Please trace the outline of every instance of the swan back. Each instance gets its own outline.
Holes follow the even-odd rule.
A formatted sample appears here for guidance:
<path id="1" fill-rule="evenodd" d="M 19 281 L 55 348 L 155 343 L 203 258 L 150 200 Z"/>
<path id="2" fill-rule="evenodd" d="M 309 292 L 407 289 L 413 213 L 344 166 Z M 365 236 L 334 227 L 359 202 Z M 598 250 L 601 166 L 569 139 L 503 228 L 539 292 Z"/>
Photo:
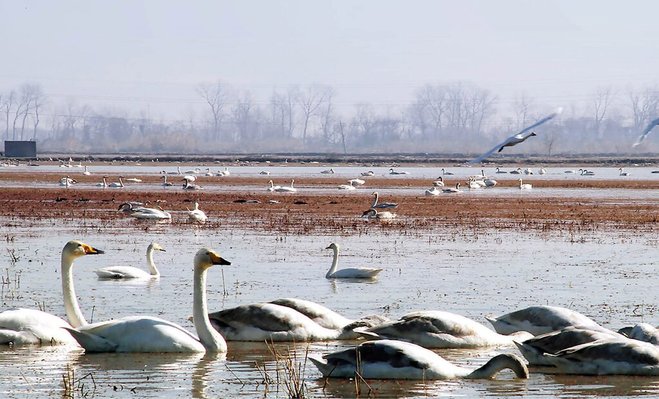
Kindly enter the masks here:
<path id="1" fill-rule="evenodd" d="M 591 319 L 575 311 L 566 308 L 553 306 L 532 306 L 494 318 L 485 316 L 486 318 L 493 326 L 496 331 L 501 334 L 510 334 L 517 331 L 527 331 L 534 335 L 539 335 L 563 329 L 571 326 L 601 331 L 608 331 Z"/>
<path id="2" fill-rule="evenodd" d="M 383 269 L 369 268 L 347 268 L 338 270 L 338 262 L 340 249 L 339 245 L 335 243 L 331 243 L 326 249 L 333 249 L 333 259 L 331 267 L 326 274 L 326 278 L 349 278 L 364 279 L 375 278 Z"/>

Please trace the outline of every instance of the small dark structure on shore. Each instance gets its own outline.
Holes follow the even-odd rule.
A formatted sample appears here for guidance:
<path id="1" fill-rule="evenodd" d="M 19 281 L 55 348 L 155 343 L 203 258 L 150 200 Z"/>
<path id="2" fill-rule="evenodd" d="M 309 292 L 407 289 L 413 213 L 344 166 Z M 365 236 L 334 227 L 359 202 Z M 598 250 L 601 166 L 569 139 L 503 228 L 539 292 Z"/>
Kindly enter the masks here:
<path id="1" fill-rule="evenodd" d="M 4 156 L 10 158 L 36 158 L 37 154 L 36 145 L 36 141 L 4 141 Z"/>

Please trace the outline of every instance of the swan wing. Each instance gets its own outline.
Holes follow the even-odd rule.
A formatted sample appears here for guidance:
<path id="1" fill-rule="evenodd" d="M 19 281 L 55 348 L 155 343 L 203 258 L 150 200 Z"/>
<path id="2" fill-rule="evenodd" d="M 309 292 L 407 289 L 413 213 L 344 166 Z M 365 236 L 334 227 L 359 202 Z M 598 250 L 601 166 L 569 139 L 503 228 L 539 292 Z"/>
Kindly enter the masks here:
<path id="1" fill-rule="evenodd" d="M 129 266 L 114 266 L 112 267 L 108 267 L 95 270 L 95 272 L 99 278 L 110 279 L 122 279 L 145 278 L 150 278 L 151 276 L 149 273 L 141 269 Z"/>
<path id="2" fill-rule="evenodd" d="M 642 132 L 635 143 L 634 142 L 633 147 L 635 147 L 641 144 L 649 134 L 652 129 L 656 126 L 659 125 L 659 118 L 657 118 L 649 123 L 646 127 Z"/>
<path id="3" fill-rule="evenodd" d="M 303 314 L 323 327 L 333 329 L 342 329 L 353 321 L 320 304 L 311 301 L 295 298 L 281 298 L 269 302 L 271 303 L 291 308 Z"/>
<path id="4" fill-rule="evenodd" d="M 0 344 L 28 345 L 31 344 L 75 344 L 75 340 L 62 328 L 66 327 L 70 327 L 69 323 L 54 315 L 42 311 L 30 309 L 15 309 L 5 311 L 0 313 Z"/>
<path id="5" fill-rule="evenodd" d="M 369 268 L 344 268 L 337 271 L 330 276 L 330 278 L 373 278 L 377 276 L 383 269 Z"/>

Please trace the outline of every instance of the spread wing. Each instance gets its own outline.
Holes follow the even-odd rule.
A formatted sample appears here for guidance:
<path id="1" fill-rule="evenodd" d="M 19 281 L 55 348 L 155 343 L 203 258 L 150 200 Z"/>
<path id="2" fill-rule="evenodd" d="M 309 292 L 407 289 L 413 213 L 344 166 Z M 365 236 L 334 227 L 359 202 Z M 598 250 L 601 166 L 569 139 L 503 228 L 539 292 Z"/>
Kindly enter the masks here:
<path id="1" fill-rule="evenodd" d="M 562 112 L 562 108 L 559 108 L 553 113 L 545 117 L 526 127 L 520 131 L 513 135 L 507 138 L 503 141 L 495 146 L 491 149 L 478 157 L 467 162 L 472 163 L 476 163 L 481 162 L 489 157 L 496 152 L 511 140 L 515 138 L 515 136 L 520 135 L 545 123 L 549 121 L 554 118 Z"/>
<path id="2" fill-rule="evenodd" d="M 645 129 L 643 131 L 637 140 L 633 145 L 633 147 L 635 147 L 641 144 L 649 134 L 652 129 L 659 124 L 659 118 L 657 118 L 649 123 Z"/>

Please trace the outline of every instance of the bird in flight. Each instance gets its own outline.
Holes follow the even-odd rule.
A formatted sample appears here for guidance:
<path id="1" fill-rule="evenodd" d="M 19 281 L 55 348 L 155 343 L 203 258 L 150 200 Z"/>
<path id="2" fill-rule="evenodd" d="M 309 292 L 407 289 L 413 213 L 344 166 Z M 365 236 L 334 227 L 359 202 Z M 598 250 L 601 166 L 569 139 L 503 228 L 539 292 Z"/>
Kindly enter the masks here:
<path id="1" fill-rule="evenodd" d="M 506 147 L 513 146 L 523 142 L 531 137 L 536 136 L 535 132 L 531 130 L 549 121 L 554 118 L 562 112 L 562 108 L 558 108 L 555 112 L 537 121 L 531 125 L 526 127 L 516 134 L 507 138 L 502 142 L 493 147 L 493 148 L 480 156 L 469 161 L 469 163 L 476 163 L 481 162 L 496 152 L 501 152 Z"/>
<path id="2" fill-rule="evenodd" d="M 649 134 L 650 132 L 655 126 L 659 125 L 659 118 L 657 118 L 649 123 L 645 129 L 643 131 L 637 140 L 633 145 L 633 147 L 635 147 L 641 144 Z"/>

